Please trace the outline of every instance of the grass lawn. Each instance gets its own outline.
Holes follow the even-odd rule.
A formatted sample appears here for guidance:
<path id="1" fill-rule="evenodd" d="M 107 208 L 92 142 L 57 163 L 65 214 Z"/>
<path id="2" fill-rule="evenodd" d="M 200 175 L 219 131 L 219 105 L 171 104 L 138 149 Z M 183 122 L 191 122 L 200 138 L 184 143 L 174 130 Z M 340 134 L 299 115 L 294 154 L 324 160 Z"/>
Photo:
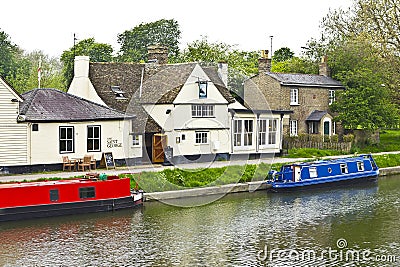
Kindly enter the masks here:
<path id="1" fill-rule="evenodd" d="M 372 153 L 394 151 L 400 151 L 400 130 L 382 130 L 380 133 L 380 144 L 368 144 L 362 145 L 358 144 L 354 144 L 349 154 L 359 153 Z M 346 154 L 345 152 L 333 150 L 326 150 L 303 148 L 298 149 L 291 149 L 287 152 L 290 154 L 284 157 L 293 158 L 305 158 L 320 157 L 340 155 Z"/>
<path id="2" fill-rule="evenodd" d="M 400 151 L 400 130 L 382 130 L 380 133 L 380 142 L 379 144 L 375 144 L 360 146 L 358 147 L 356 146 L 352 148 L 352 152 L 367 153 L 385 152 L 390 151 Z"/>

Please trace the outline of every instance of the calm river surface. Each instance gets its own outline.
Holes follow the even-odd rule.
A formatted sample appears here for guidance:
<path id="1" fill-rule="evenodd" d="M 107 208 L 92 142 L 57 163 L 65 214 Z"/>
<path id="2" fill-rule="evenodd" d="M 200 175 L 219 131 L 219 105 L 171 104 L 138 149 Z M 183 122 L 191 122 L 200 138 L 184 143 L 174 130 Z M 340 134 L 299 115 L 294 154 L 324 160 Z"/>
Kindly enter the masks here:
<path id="1" fill-rule="evenodd" d="M 311 192 L 276 194 L 264 192 L 233 194 L 205 206 L 186 208 L 175 207 L 156 202 L 146 203 L 143 208 L 118 212 L 4 223 L 0 223 L 0 266 L 400 266 L 400 175 L 380 179 L 378 184 L 344 189 L 320 190 Z"/>

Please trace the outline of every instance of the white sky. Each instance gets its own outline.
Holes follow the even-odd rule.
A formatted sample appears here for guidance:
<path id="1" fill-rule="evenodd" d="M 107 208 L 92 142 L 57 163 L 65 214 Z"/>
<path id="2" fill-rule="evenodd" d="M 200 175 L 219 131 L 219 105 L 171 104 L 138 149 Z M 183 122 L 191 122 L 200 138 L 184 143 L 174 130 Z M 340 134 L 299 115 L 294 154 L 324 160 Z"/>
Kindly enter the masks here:
<path id="1" fill-rule="evenodd" d="M 11 41 L 27 51 L 40 50 L 51 56 L 60 56 L 63 51 L 73 46 L 73 32 L 79 40 L 94 37 L 97 42 L 112 44 L 116 52 L 119 48 L 117 41 L 117 35 L 136 26 L 142 22 L 146 23 L 162 19 L 174 19 L 178 21 L 181 31 L 181 48 L 204 35 L 208 36 L 208 40 L 237 45 L 238 49 L 250 51 L 265 49 L 270 49 L 270 36 L 273 35 L 273 50 L 283 47 L 288 47 L 298 55 L 302 48 L 311 37 L 319 39 L 320 33 L 319 24 L 330 9 L 341 7 L 348 8 L 353 0 L 249 0 L 245 1 L 207 0 L 196 1 L 162 0 L 146 0 L 142 1 L 126 0 L 99 1 L 79 0 L 59 1 L 55 0 L 10 0 L 1 2 L 0 29 L 10 35 Z"/>

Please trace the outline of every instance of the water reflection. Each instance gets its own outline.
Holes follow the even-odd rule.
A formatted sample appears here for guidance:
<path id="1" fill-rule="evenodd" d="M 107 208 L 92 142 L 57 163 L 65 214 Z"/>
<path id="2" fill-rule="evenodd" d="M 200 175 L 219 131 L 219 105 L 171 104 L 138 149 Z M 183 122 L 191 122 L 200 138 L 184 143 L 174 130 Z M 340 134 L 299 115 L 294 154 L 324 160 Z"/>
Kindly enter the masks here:
<path id="1" fill-rule="evenodd" d="M 400 233 L 398 222 L 399 214 L 399 202 L 400 176 L 381 179 L 378 186 L 373 185 L 350 188 L 294 193 L 269 194 L 262 192 L 229 195 L 209 205 L 190 208 L 182 208 L 156 203 L 146 203 L 143 208 L 110 213 L 94 214 L 17 222 L 0 223 L 0 265 L 5 266 L 172 266 L 341 266 L 363 265 L 374 266 L 397 266 L 396 263 L 368 262 L 340 262 L 329 259 L 281 259 L 275 258 L 271 260 L 260 258 L 260 253 L 267 249 L 290 249 L 300 251 L 311 249 L 319 253 L 326 248 L 338 248 L 336 243 L 339 238 L 344 238 L 348 244 L 346 249 L 369 249 L 375 254 L 399 255 Z"/>

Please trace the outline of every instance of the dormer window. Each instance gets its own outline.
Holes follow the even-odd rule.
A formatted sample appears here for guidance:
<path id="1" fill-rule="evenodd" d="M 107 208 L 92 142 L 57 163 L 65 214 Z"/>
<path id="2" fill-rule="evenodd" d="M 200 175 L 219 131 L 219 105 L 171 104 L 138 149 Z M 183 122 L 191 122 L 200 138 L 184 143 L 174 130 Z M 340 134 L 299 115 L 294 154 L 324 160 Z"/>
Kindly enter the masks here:
<path id="1" fill-rule="evenodd" d="M 111 86 L 111 89 L 115 95 L 116 99 L 128 99 L 124 96 L 124 92 L 120 89 L 120 86 Z"/>

